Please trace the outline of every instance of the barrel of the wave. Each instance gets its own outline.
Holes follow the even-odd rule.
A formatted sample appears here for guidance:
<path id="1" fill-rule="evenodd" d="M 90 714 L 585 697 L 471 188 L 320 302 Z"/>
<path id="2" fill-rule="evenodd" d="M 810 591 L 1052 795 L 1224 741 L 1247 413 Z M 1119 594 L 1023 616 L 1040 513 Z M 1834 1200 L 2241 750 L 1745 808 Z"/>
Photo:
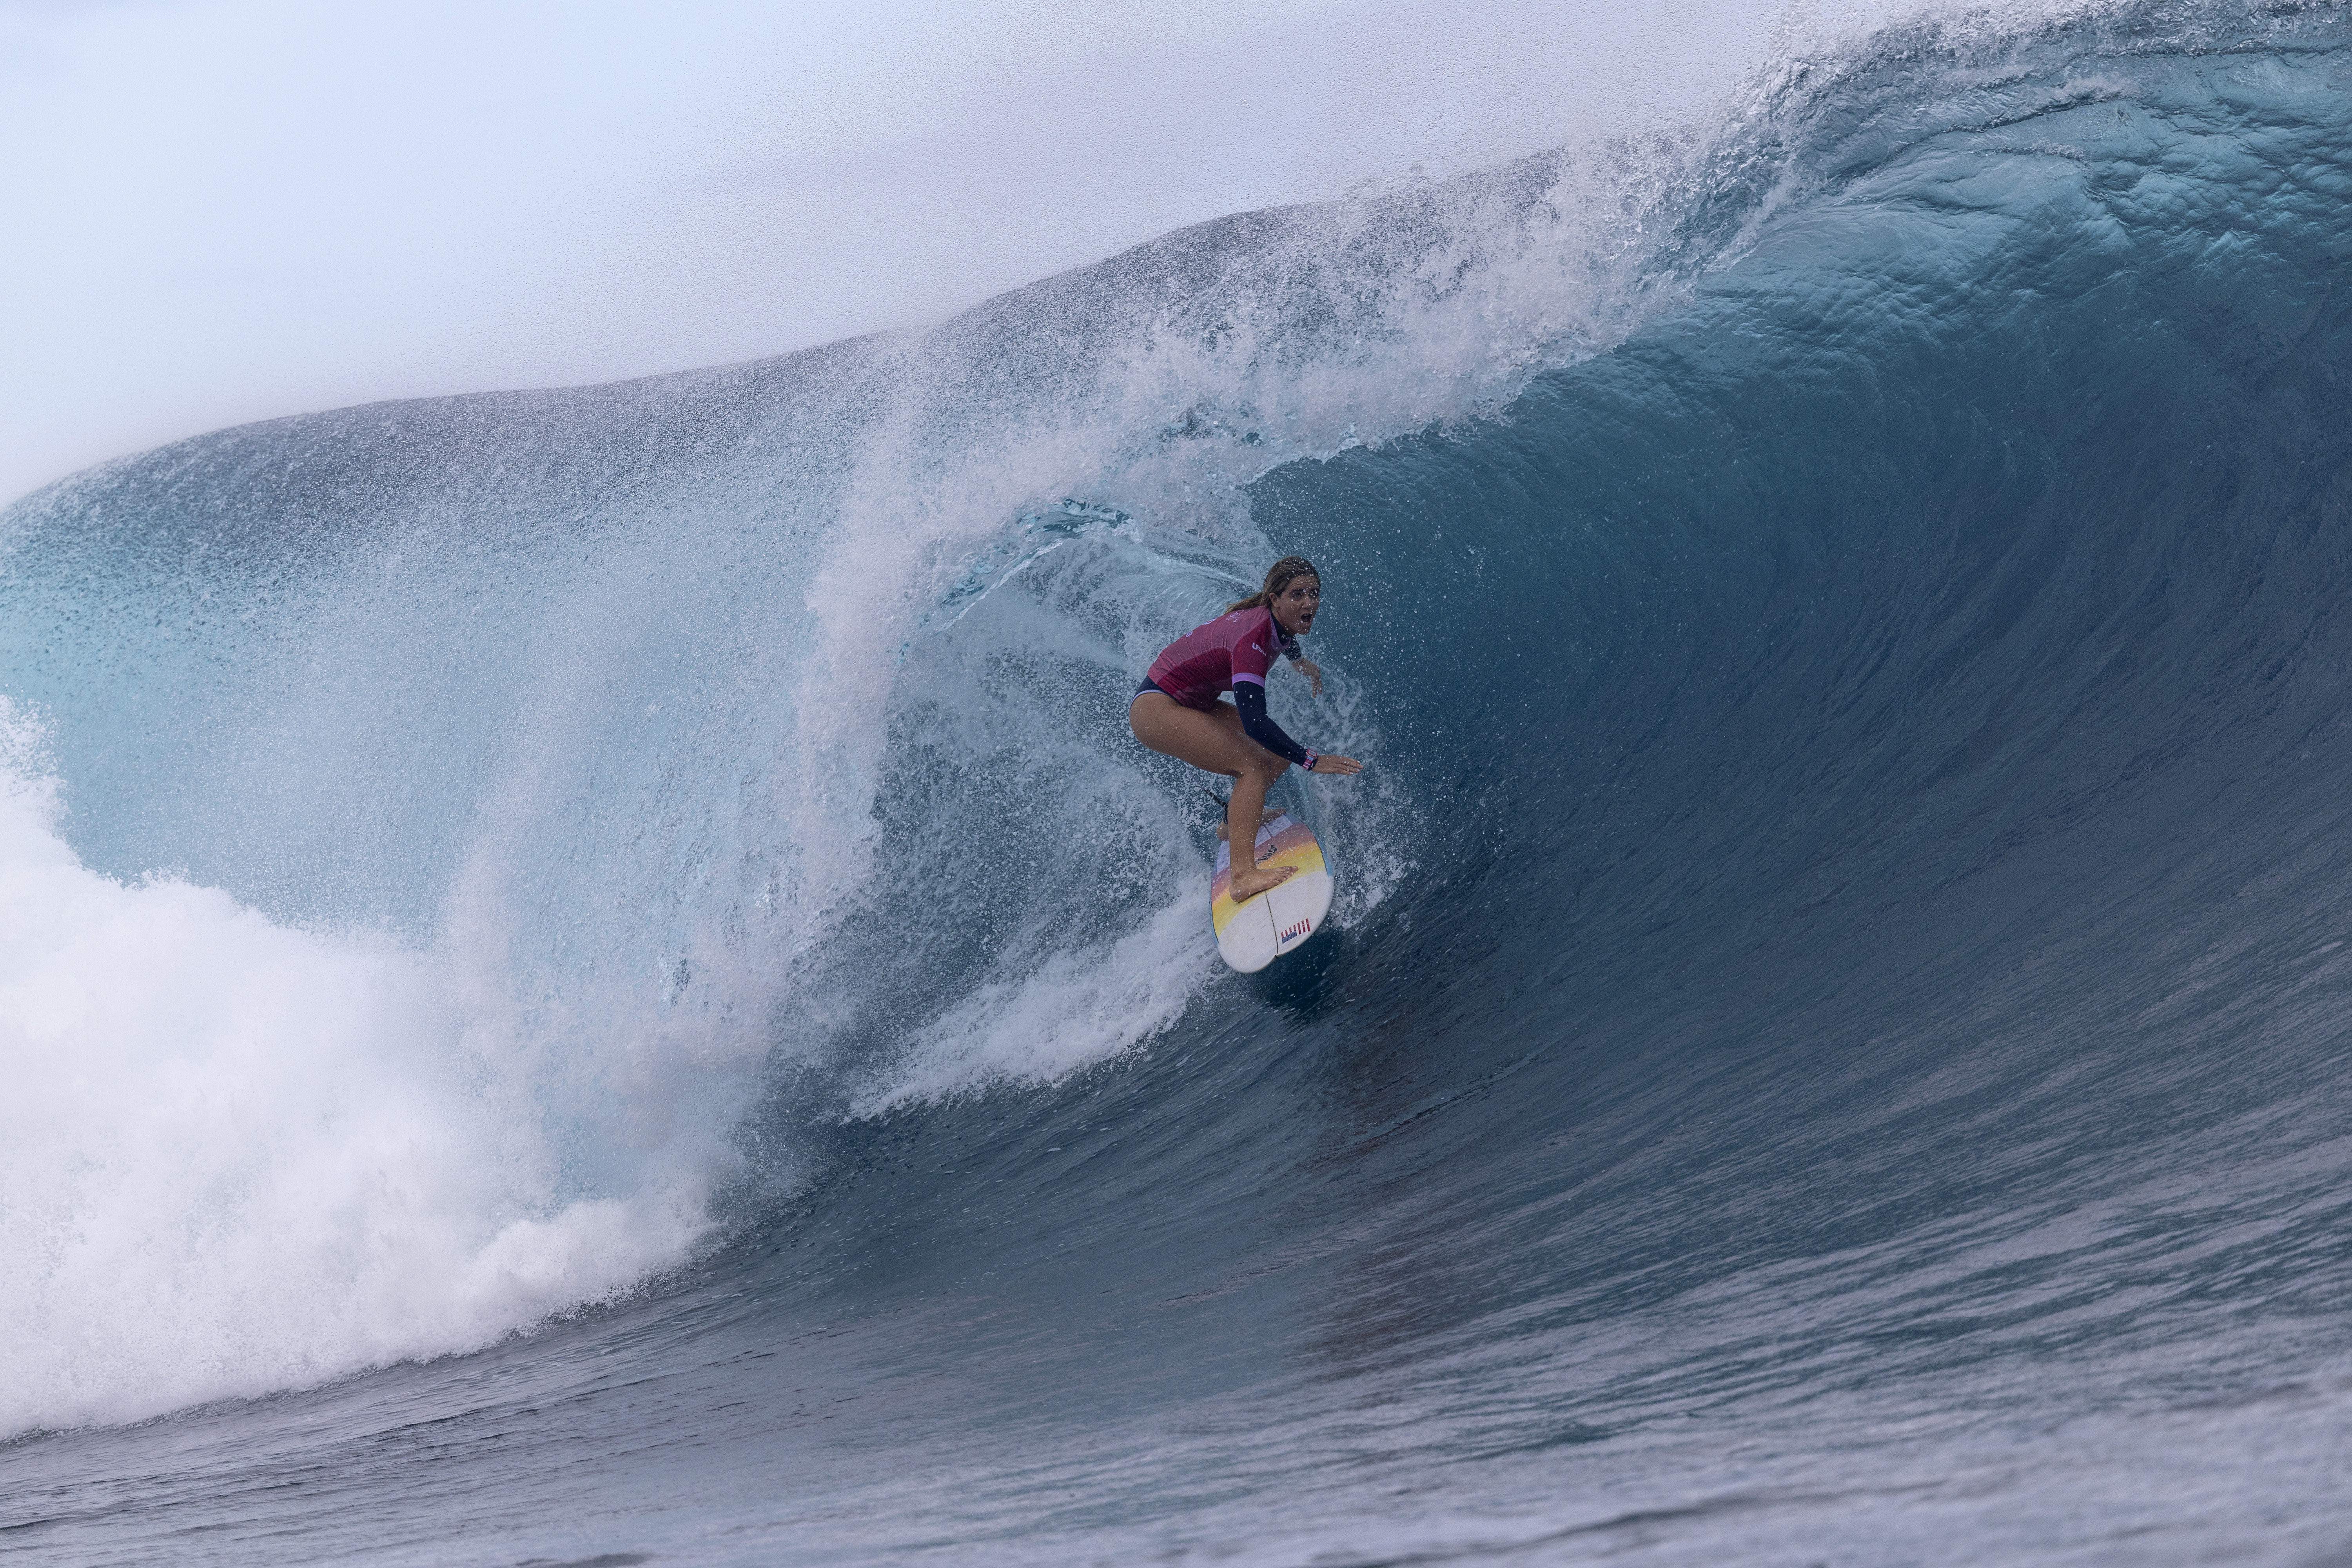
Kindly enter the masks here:
<path id="1" fill-rule="evenodd" d="M 1304 942 L 1323 921 L 1330 906 L 1334 884 L 1320 845 L 1304 818 L 1286 810 L 1269 810 L 1259 826 L 1255 850 L 1261 868 L 1289 869 L 1293 874 L 1273 888 L 1237 905 L 1230 898 L 1231 858 L 1227 844 L 1219 842 L 1212 881 L 1211 917 L 1220 954 L 1230 966 L 1242 973 L 1255 973 Z"/>

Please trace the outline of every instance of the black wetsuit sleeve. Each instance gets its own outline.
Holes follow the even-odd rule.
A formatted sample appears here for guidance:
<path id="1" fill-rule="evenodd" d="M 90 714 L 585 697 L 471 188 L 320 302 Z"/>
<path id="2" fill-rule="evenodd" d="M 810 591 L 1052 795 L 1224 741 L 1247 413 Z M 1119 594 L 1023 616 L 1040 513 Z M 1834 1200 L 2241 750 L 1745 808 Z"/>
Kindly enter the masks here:
<path id="1" fill-rule="evenodd" d="M 1253 681 L 1238 682 L 1234 689 L 1235 705 L 1242 718 L 1244 732 L 1257 743 L 1293 763 L 1303 767 L 1308 765 L 1310 753 L 1287 735 L 1269 716 L 1263 687 Z"/>

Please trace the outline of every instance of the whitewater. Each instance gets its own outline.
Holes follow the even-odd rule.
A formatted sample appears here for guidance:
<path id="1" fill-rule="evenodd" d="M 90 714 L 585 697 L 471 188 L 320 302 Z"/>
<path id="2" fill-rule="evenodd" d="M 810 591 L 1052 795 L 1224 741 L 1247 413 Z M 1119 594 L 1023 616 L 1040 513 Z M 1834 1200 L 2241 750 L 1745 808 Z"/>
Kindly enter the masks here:
<path id="1" fill-rule="evenodd" d="M 228 429 L 86 470 L 0 510 L 0 1553 L 76 1563 L 2271 1563 L 2314 1568 L 2351 1552 L 2352 1021 L 2352 19 L 2339 5 L 2140 4 L 1785 26 L 1770 59 L 1706 120 L 1194 226 L 922 328 L 614 385 L 377 404 Z M 1187 771 L 1133 744 L 1123 702 L 1151 656 L 1295 549 L 1323 569 L 1322 697 L 1277 679 L 1276 716 L 1369 772 L 1303 786 L 1341 881 L 1331 928 L 1260 977 L 1222 969 L 1205 920 L 1211 808 Z"/>

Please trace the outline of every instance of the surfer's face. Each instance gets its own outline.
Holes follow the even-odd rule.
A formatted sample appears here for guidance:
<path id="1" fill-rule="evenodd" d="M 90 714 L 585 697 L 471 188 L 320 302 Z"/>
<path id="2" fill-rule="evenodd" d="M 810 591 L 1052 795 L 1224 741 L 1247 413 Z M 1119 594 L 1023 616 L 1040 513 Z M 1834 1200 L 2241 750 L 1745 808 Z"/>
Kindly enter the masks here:
<path id="1" fill-rule="evenodd" d="M 1291 579 L 1276 597 L 1271 606 L 1274 616 L 1285 631 L 1297 635 L 1308 631 L 1319 608 L 1320 593 L 1319 579 L 1311 575 L 1301 575 Z"/>

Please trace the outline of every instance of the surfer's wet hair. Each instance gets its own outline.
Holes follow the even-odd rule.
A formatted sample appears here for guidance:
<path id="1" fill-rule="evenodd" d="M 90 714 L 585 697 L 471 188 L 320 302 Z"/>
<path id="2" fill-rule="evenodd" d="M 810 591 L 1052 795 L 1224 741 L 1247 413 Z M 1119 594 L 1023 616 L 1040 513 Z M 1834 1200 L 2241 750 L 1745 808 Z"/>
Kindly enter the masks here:
<path id="1" fill-rule="evenodd" d="M 1271 605 L 1294 579 L 1299 576 L 1314 576 L 1319 581 L 1319 574 L 1309 559 L 1300 555 L 1288 555 L 1278 560 L 1268 571 L 1262 589 L 1255 594 L 1228 605 L 1226 613 Z"/>

